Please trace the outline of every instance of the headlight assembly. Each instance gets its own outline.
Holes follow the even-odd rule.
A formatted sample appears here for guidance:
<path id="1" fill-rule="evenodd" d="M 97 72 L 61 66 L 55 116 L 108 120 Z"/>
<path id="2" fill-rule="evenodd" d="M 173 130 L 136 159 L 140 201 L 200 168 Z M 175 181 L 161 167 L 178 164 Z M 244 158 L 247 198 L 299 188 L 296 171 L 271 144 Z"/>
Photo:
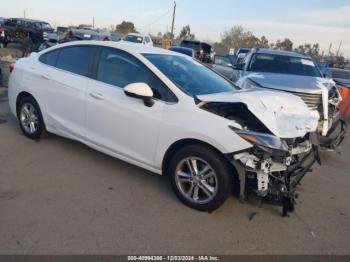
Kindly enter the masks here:
<path id="1" fill-rule="evenodd" d="M 285 142 L 280 139 L 280 138 L 273 135 L 262 133 L 248 131 L 242 130 L 238 130 L 230 125 L 230 129 L 232 130 L 242 138 L 247 141 L 257 146 L 269 149 L 284 151 L 289 151 L 288 147 Z"/>

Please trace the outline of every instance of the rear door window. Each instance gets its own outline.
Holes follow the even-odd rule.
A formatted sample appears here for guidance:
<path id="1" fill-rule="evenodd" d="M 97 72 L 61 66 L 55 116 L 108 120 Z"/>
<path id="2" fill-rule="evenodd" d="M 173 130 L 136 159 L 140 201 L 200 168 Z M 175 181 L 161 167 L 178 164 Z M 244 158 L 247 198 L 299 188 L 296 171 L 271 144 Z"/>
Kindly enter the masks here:
<path id="1" fill-rule="evenodd" d="M 56 67 L 69 72 L 84 76 L 88 76 L 89 75 L 93 60 L 95 47 L 91 46 L 76 46 L 72 47 L 62 48 L 58 57 Z"/>

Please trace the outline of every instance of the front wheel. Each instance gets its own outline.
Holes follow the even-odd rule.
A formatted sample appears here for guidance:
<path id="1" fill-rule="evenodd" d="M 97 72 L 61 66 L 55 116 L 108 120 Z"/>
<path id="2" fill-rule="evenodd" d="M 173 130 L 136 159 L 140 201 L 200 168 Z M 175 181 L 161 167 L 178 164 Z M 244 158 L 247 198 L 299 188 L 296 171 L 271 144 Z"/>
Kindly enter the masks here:
<path id="1" fill-rule="evenodd" d="M 25 136 L 31 139 L 36 140 L 40 138 L 45 129 L 43 119 L 39 105 L 33 97 L 28 96 L 25 97 L 19 102 L 17 115 L 18 117 L 19 124 Z"/>
<path id="2" fill-rule="evenodd" d="M 230 194 L 233 184 L 233 179 L 231 179 L 230 173 L 232 170 L 227 162 L 221 154 L 208 147 L 200 145 L 191 145 L 180 150 L 172 157 L 169 168 L 168 173 L 171 185 L 178 198 L 186 205 L 200 211 L 213 211 L 221 206 Z"/>

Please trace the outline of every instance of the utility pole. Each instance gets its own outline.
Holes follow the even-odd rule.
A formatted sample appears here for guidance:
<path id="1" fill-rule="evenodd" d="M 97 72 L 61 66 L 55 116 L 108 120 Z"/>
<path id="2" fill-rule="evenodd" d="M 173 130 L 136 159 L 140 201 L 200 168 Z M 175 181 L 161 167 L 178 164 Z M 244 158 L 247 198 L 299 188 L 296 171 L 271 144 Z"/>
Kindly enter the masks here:
<path id="1" fill-rule="evenodd" d="M 342 44 L 342 40 L 341 40 L 338 50 L 336 54 L 336 56 L 339 56 Z"/>
<path id="2" fill-rule="evenodd" d="M 174 26 L 176 11 L 176 1 L 174 1 L 174 6 L 173 17 L 172 21 L 171 34 L 171 40 L 175 39 L 174 38 Z"/>
<path id="3" fill-rule="evenodd" d="M 95 17 L 93 15 L 93 25 L 92 25 L 94 29 L 95 27 Z"/>
<path id="4" fill-rule="evenodd" d="M 330 56 L 331 54 L 332 44 L 331 42 L 329 49 L 328 55 Z"/>

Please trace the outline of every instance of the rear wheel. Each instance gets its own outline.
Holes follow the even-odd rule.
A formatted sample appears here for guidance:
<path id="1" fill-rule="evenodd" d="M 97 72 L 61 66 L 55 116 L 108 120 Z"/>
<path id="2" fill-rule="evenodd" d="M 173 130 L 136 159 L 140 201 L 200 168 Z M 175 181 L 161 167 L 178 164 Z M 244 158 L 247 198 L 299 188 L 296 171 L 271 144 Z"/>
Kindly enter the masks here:
<path id="1" fill-rule="evenodd" d="M 26 137 L 31 139 L 36 140 L 40 138 L 44 130 L 44 124 L 40 108 L 38 104 L 34 98 L 30 96 L 25 97 L 19 102 L 17 115 L 21 129 Z"/>
<path id="2" fill-rule="evenodd" d="M 233 184 L 230 175 L 231 170 L 228 163 L 221 154 L 208 147 L 200 145 L 191 145 L 180 150 L 172 157 L 169 168 L 169 177 L 171 185 L 178 198 L 186 205 L 192 208 L 202 211 L 213 211 L 222 205 L 231 192 Z"/>

